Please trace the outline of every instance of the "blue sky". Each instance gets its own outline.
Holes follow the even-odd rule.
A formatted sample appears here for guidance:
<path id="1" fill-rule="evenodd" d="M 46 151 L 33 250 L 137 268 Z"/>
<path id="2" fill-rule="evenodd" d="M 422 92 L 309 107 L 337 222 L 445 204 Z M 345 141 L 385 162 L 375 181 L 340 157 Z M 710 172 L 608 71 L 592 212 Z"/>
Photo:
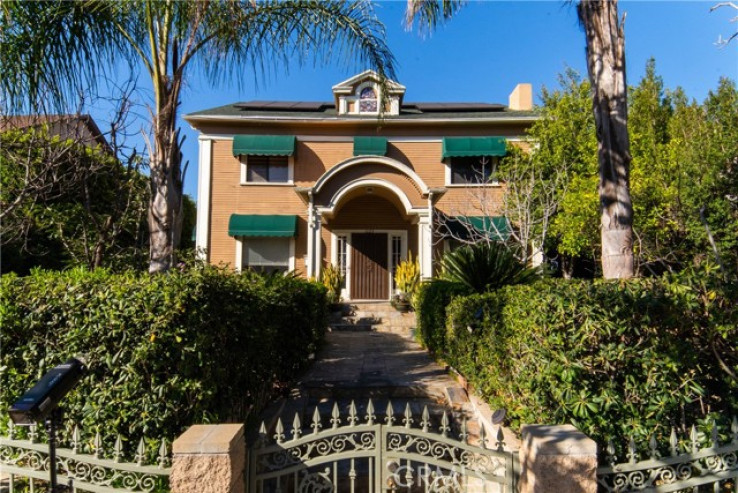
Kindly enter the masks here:
<path id="1" fill-rule="evenodd" d="M 584 34 L 578 24 L 575 3 L 562 1 L 470 2 L 452 19 L 429 37 L 422 38 L 417 31 L 407 32 L 402 25 L 405 1 L 377 1 L 376 12 L 386 27 L 388 43 L 397 60 L 397 80 L 407 87 L 405 101 L 463 101 L 507 103 L 508 94 L 519 81 L 532 83 L 536 100 L 542 86 L 556 88 L 558 75 L 570 66 L 586 78 Z M 738 39 L 724 49 L 715 45 L 719 36 L 727 37 L 736 30 L 736 23 L 729 22 L 738 12 L 724 7 L 711 13 L 709 8 L 717 2 L 643 1 L 620 0 L 620 13 L 627 13 L 625 26 L 627 78 L 629 84 L 636 85 L 644 73 L 646 61 L 654 56 L 658 74 L 662 76 L 667 88 L 683 87 L 689 96 L 701 101 L 724 75 L 738 81 Z M 332 99 L 331 86 L 363 70 L 362 66 L 344 63 L 325 66 L 290 67 L 288 72 L 282 69 L 256 82 L 252 72 L 241 74 L 242 84 L 213 87 L 196 72 L 190 72 L 187 86 L 182 96 L 181 115 L 215 106 L 253 99 L 327 101 Z M 185 192 L 196 199 L 197 179 L 197 133 L 182 119 L 182 131 L 187 136 L 183 152 L 190 163 L 185 182 Z"/>

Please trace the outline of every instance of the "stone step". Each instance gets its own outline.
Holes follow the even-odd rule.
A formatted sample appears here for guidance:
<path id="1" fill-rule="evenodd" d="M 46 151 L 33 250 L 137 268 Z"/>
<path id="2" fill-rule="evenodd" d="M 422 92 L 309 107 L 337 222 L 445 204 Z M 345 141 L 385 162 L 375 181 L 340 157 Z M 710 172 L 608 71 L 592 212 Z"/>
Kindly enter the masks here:
<path id="1" fill-rule="evenodd" d="M 389 316 L 375 315 L 377 316 L 368 316 L 344 317 L 340 320 L 333 321 L 333 323 L 358 324 L 383 325 L 410 327 L 416 327 L 416 322 L 415 317 Z"/>
<path id="2" fill-rule="evenodd" d="M 356 323 L 329 323 L 329 331 L 344 331 L 359 332 L 370 331 L 374 330 L 374 324 Z"/>

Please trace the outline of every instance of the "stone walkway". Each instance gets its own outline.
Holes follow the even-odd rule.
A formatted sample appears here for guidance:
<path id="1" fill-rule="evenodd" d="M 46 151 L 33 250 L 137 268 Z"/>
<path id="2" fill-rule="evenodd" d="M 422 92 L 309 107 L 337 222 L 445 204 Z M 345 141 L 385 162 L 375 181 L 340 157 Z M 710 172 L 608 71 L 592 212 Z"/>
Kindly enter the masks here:
<path id="1" fill-rule="evenodd" d="M 445 396 L 445 389 L 459 387 L 458 383 L 448 375 L 447 371 L 432 360 L 426 351 L 408 337 L 392 333 L 369 331 L 352 332 L 348 331 L 340 331 L 327 333 L 325 344 L 314 365 L 299 382 L 300 387 L 311 389 L 341 390 L 352 389 L 384 389 L 408 395 L 427 396 L 442 400 Z"/>
<path id="2" fill-rule="evenodd" d="M 341 409 L 346 408 L 354 400 L 361 414 L 369 398 L 373 400 L 376 410 L 382 412 L 390 399 L 396 412 L 402 412 L 408 402 L 414 413 L 420 414 L 425 405 L 438 420 L 445 409 L 459 422 L 464 417 L 470 419 L 469 432 L 474 436 L 478 428 L 477 421 L 481 417 L 487 430 L 498 427 L 491 422 L 492 410 L 473 395 L 469 397 L 460 383 L 450 376 L 447 370 L 436 363 L 423 348 L 412 339 L 409 331 L 404 334 L 375 331 L 335 331 L 326 333 L 326 340 L 313 365 L 298 382 L 290 397 L 275 403 L 263 414 L 268 424 L 279 416 L 291 422 L 295 412 L 308 419 L 317 406 L 322 416 L 328 416 L 335 401 Z M 511 449 L 517 448 L 518 442 L 511 430 L 503 428 L 506 442 Z"/>

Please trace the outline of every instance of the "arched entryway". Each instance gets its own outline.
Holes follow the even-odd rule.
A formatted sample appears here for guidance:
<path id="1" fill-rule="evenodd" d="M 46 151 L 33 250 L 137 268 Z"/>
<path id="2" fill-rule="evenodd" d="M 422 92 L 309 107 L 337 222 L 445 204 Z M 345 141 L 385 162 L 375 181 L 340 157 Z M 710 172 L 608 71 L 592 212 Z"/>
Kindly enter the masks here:
<path id="1" fill-rule="evenodd" d="M 383 156 L 358 156 L 337 164 L 327 171 L 312 187 L 299 190 L 308 204 L 308 240 L 306 262 L 308 275 L 320 278 L 322 267 L 330 263 L 342 269 L 346 277 L 343 297 L 347 300 L 389 300 L 394 293 L 393 282 L 393 268 L 410 253 L 419 260 L 422 278 L 429 278 L 432 274 L 432 234 L 431 225 L 433 197 L 441 193 L 436 189 L 430 189 L 408 165 Z"/>
<path id="2" fill-rule="evenodd" d="M 388 300 L 394 292 L 394 273 L 398 263 L 407 258 L 409 252 L 417 258 L 417 231 L 416 218 L 405 213 L 398 199 L 387 189 L 372 185 L 356 188 L 354 192 L 343 199 L 330 219 L 325 219 L 325 227 L 331 237 L 330 254 L 331 263 L 338 267 L 344 274 L 345 279 L 343 297 L 352 300 Z"/>

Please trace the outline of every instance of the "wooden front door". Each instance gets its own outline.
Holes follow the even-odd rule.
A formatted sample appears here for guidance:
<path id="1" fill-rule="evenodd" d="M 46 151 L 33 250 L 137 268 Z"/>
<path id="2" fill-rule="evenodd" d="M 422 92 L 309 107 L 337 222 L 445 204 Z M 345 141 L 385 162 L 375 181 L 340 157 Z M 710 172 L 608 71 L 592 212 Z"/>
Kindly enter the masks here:
<path id="1" fill-rule="evenodd" d="M 352 254 L 351 261 L 351 300 L 389 300 L 388 253 L 388 237 L 386 233 L 353 233 L 351 237 Z"/>

